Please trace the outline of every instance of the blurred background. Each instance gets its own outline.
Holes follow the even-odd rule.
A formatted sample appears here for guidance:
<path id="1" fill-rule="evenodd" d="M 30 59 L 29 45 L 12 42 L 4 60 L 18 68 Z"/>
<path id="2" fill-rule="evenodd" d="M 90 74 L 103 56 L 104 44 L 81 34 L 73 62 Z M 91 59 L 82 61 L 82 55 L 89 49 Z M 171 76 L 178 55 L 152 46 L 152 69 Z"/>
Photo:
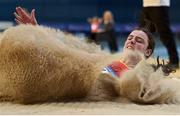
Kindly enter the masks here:
<path id="1" fill-rule="evenodd" d="M 14 20 L 14 16 L 13 11 L 14 13 L 16 6 L 20 6 L 30 11 L 33 9 L 36 9 L 36 17 L 39 24 L 60 29 L 72 33 L 81 38 L 86 39 L 90 32 L 90 25 L 87 21 L 88 18 L 95 16 L 102 17 L 104 11 L 109 10 L 113 13 L 115 22 L 115 29 L 117 37 L 117 41 L 119 50 L 120 52 L 128 33 L 139 24 L 140 11 L 142 7 L 142 0 L 0 0 L 0 32 L 7 28 L 16 24 Z M 180 0 L 171 0 L 170 15 L 171 27 L 175 35 L 177 47 L 180 55 L 180 17 L 179 13 L 180 9 Z M 168 57 L 167 52 L 165 48 L 159 40 L 158 34 L 156 37 L 156 46 L 154 56 L 160 55 L 163 59 Z M 108 45 L 105 41 L 103 44 L 104 50 L 109 51 Z"/>

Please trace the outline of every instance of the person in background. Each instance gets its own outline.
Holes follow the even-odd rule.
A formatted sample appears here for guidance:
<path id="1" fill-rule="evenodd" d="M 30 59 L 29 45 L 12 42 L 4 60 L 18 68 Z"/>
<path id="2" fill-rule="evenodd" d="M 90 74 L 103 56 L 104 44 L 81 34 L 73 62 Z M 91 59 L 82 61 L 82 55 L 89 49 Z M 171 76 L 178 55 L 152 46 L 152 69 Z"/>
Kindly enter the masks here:
<path id="1" fill-rule="evenodd" d="M 169 14 L 170 0 L 143 0 L 143 6 L 140 19 L 140 27 L 145 27 L 151 32 L 155 32 L 156 30 L 159 34 L 160 35 L 160 39 L 166 48 L 169 56 L 169 65 L 170 65 L 175 68 L 178 68 L 179 66 L 179 59 L 176 45 L 173 33 L 170 27 Z"/>
<path id="2" fill-rule="evenodd" d="M 88 18 L 88 22 L 90 23 L 91 29 L 90 36 L 90 40 L 96 43 L 97 44 L 99 44 L 96 37 L 98 32 L 100 31 L 100 27 L 101 21 L 99 17 L 95 16 L 96 17 Z"/>
<path id="3" fill-rule="evenodd" d="M 111 53 L 114 53 L 118 51 L 117 40 L 116 41 L 115 28 L 115 24 L 114 20 L 113 15 L 110 11 L 105 11 L 103 14 L 102 22 L 102 26 L 98 33 L 97 34 L 97 39 L 98 41 L 105 40 L 107 41 L 110 49 Z"/>

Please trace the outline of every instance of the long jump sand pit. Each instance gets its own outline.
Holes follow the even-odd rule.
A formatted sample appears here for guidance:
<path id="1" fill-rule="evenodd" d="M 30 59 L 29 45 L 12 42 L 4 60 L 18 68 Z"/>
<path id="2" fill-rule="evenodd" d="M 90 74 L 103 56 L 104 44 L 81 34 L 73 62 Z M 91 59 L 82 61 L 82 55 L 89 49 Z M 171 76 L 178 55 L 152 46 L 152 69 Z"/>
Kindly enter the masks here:
<path id="1" fill-rule="evenodd" d="M 8 103 L 0 103 L 0 114 L 6 114 L 6 115 L 10 114 L 14 114 L 18 115 L 22 114 L 26 115 L 31 114 L 42 115 L 40 114 L 47 115 L 52 114 L 50 115 L 59 114 L 70 114 L 68 115 L 77 114 L 79 115 L 84 114 L 103 114 L 101 115 L 109 114 L 107 115 L 116 114 L 132 114 L 136 115 L 145 114 L 150 115 L 148 114 L 155 115 L 153 114 L 160 115 L 167 114 L 172 115 L 179 114 L 180 116 L 180 105 L 173 104 L 151 105 L 140 105 L 132 103 L 126 103 L 108 102 L 71 102 L 67 103 L 50 103 L 31 105 L 24 105 Z"/>
<path id="2" fill-rule="evenodd" d="M 65 102 L 47 103 L 39 104 L 27 105 L 17 104 L 9 102 L 4 102 L 0 103 L 0 115 L 6 114 L 6 115 L 10 114 L 14 114 L 18 115 L 23 114 L 29 115 L 28 114 L 34 115 L 32 114 L 41 115 L 41 114 L 45 115 L 52 114 L 50 115 L 59 114 L 71 114 L 69 115 L 76 114 L 80 114 L 78 115 L 85 114 L 109 114 L 107 115 L 116 114 L 132 114 L 137 115 L 141 114 L 154 115 L 152 114 L 160 115 L 167 114 L 172 115 L 179 114 L 180 116 L 180 104 L 163 104 L 145 105 L 137 104 L 130 102 L 126 102 L 128 101 L 121 100 L 121 102 L 74 102 L 69 102 L 63 103 Z M 174 75 L 176 76 L 174 77 L 179 77 L 180 73 L 180 70 L 178 70 Z M 1 36 L 1 32 L 0 34 Z"/>

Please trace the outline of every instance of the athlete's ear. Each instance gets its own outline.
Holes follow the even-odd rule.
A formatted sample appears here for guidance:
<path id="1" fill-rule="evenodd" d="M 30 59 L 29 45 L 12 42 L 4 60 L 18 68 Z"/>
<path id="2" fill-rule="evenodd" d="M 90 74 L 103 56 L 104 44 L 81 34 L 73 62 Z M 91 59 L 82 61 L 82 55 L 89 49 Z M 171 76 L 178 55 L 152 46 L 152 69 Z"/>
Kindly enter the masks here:
<path id="1" fill-rule="evenodd" d="M 148 57 L 151 55 L 152 51 L 152 49 L 147 49 L 145 52 L 145 56 Z"/>

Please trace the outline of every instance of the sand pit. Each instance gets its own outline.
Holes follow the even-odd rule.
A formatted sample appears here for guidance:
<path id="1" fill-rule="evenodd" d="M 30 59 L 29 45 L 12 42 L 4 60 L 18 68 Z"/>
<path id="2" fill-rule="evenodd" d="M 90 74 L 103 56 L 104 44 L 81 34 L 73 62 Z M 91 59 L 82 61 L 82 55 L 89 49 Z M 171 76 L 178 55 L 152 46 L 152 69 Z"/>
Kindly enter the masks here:
<path id="1" fill-rule="evenodd" d="M 165 114 L 172 115 L 179 114 L 180 116 L 180 105 L 171 104 L 167 105 L 168 104 L 158 105 L 139 105 L 132 103 L 127 103 L 107 102 L 71 102 L 69 103 L 48 103 L 44 104 L 28 105 L 24 105 L 8 103 L 0 103 L 0 114 L 14 114 L 18 115 L 23 114 L 30 115 L 28 114 L 34 115 L 32 114 L 41 115 L 47 115 L 52 114 L 50 115 L 59 114 L 67 114 L 71 115 L 76 114 L 80 115 L 83 114 L 109 114 L 107 115 L 115 114 L 113 115 L 120 114 L 138 115 L 143 114 L 152 115 L 156 114 L 157 115 L 161 115 Z"/>
<path id="2" fill-rule="evenodd" d="M 57 103 L 46 103 L 42 104 L 26 105 L 17 104 L 8 102 L 4 102 L 0 103 L 0 113 L 1 115 L 6 114 L 6 115 L 10 114 L 14 114 L 18 115 L 22 114 L 27 115 L 31 114 L 32 115 L 34 114 L 39 115 L 43 114 L 45 115 L 52 114 L 50 115 L 57 114 L 70 114 L 68 115 L 76 114 L 80 114 L 78 115 L 85 114 L 111 114 L 134 114 L 138 115 L 141 114 L 154 115 L 152 114 L 160 115 L 167 114 L 172 115 L 179 114 L 180 116 L 180 104 L 165 104 L 145 105 L 141 105 L 129 102 L 123 100 L 119 103 L 120 102 L 75 102 L 61 103 L 55 102 Z M 177 72 L 173 74 L 175 77 L 179 77 L 180 73 L 180 70 L 177 71 Z"/>

